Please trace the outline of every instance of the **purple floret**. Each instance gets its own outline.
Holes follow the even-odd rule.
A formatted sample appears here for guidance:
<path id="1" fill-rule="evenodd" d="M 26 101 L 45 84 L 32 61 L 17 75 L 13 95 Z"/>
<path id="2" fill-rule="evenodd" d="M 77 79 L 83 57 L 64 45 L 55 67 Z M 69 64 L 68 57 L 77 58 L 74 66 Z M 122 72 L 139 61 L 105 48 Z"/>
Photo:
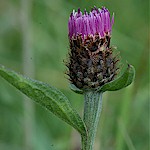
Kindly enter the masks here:
<path id="1" fill-rule="evenodd" d="M 72 36 L 82 35 L 83 38 L 91 35 L 100 34 L 98 35 L 102 38 L 106 36 L 106 35 L 110 36 L 111 34 L 112 26 L 114 22 L 114 14 L 112 17 L 112 19 L 111 19 L 109 11 L 104 7 L 101 9 L 96 9 L 98 8 L 94 7 L 89 14 L 85 9 L 83 15 L 79 8 L 77 12 L 73 10 L 73 11 L 70 16 L 68 24 L 69 30 L 69 37 L 72 38 Z"/>

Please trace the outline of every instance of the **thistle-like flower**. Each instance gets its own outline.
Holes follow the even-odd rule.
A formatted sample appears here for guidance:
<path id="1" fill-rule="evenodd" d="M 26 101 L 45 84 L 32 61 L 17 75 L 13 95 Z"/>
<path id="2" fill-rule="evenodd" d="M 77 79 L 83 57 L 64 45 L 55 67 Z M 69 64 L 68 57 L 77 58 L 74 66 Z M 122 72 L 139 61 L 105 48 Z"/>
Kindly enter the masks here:
<path id="1" fill-rule="evenodd" d="M 82 13 L 79 8 L 78 11 L 73 11 L 70 16 L 68 23 L 69 33 L 68 35 L 70 44 L 70 49 L 69 62 L 66 66 L 70 69 L 68 73 L 71 83 L 75 85 L 77 88 L 82 89 L 91 89 L 99 87 L 103 85 L 108 82 L 112 81 L 117 73 L 117 66 L 116 64 L 118 60 L 113 55 L 113 50 L 110 46 L 111 33 L 113 24 L 114 22 L 114 14 L 111 19 L 109 11 L 104 7 L 101 9 L 94 7 L 89 14 L 85 9 L 84 13 Z"/>

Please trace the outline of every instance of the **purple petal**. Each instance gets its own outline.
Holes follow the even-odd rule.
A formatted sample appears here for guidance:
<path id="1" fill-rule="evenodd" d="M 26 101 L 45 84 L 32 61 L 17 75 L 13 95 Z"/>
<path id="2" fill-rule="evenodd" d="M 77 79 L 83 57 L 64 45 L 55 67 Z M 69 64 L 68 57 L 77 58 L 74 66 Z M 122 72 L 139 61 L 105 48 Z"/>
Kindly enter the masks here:
<path id="1" fill-rule="evenodd" d="M 110 19 L 110 15 L 109 10 L 104 7 L 102 7 L 102 9 L 94 7 L 89 14 L 88 14 L 86 10 L 85 10 L 83 15 L 80 9 L 78 9 L 77 13 L 74 9 L 69 18 L 68 25 L 69 30 L 69 34 L 68 34 L 71 39 L 73 35 L 74 36 L 78 36 L 76 35 L 81 34 L 83 38 L 86 36 L 90 35 L 94 35 L 98 33 L 102 39 L 106 34 L 111 34 L 112 26 L 114 23 L 114 13 L 111 20 Z"/>
<path id="2" fill-rule="evenodd" d="M 112 17 L 111 24 L 111 28 L 114 23 L 114 12 Z"/>

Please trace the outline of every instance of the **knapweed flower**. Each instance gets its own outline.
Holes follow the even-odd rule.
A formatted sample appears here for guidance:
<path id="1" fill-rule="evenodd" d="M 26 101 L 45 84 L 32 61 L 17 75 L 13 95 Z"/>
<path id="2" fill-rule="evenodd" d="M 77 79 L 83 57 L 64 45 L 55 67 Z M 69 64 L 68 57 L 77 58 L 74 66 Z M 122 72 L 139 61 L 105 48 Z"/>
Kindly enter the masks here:
<path id="1" fill-rule="evenodd" d="M 68 25 L 69 31 L 68 38 L 69 36 L 70 47 L 69 62 L 66 66 L 70 69 L 69 70 L 68 74 L 71 82 L 73 84 L 80 89 L 91 89 L 96 88 L 103 85 L 108 82 L 112 81 L 117 73 L 117 70 L 116 63 L 118 60 L 113 55 L 113 50 L 110 46 L 111 33 L 113 24 L 114 22 L 114 14 L 111 19 L 109 11 L 104 7 L 101 9 L 94 7 L 89 14 L 85 9 L 84 13 L 81 12 L 79 8 L 77 12 L 73 10 L 69 18 Z"/>

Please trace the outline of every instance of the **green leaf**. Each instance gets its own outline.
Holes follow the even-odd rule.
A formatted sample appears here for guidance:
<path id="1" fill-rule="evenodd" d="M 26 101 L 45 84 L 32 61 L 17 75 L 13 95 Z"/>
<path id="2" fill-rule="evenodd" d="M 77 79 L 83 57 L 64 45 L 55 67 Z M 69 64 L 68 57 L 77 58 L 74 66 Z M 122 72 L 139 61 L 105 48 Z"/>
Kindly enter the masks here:
<path id="1" fill-rule="evenodd" d="M 78 94 L 83 94 L 84 92 L 84 91 L 78 88 L 73 84 L 70 84 L 69 86 L 71 90 Z"/>
<path id="2" fill-rule="evenodd" d="M 135 70 L 133 66 L 128 64 L 128 67 L 127 68 L 121 76 L 114 80 L 108 83 L 107 83 L 98 89 L 98 91 L 103 91 L 101 92 L 110 91 L 114 91 L 119 90 L 126 87 L 132 83 L 135 77 Z"/>
<path id="3" fill-rule="evenodd" d="M 55 88 L 49 85 L 42 82 L 31 79 L 23 76 L 13 71 L 11 71 L 0 65 L 0 76 L 2 77 L 19 90 L 26 95 L 39 104 L 69 124 L 73 127 L 83 135 L 86 135 L 86 128 L 81 118 L 78 114 L 72 107 L 69 101 L 65 95 L 61 92 Z"/>

